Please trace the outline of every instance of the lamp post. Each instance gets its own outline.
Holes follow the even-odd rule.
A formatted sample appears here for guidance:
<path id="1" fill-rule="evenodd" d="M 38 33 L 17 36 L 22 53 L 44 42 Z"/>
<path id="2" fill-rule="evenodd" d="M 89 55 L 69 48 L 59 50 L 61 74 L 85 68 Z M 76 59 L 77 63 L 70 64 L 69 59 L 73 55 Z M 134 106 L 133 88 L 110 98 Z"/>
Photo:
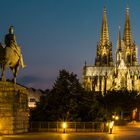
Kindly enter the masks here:
<path id="1" fill-rule="evenodd" d="M 63 128 L 63 133 L 67 132 L 66 131 L 66 129 L 67 125 L 66 122 L 63 122 L 62 126 Z"/>
<path id="2" fill-rule="evenodd" d="M 114 123 L 114 121 L 118 121 L 119 120 L 119 116 L 117 116 L 116 114 L 112 116 L 112 119 L 109 123 L 109 133 L 112 134 Z"/>
<path id="3" fill-rule="evenodd" d="M 109 124 L 109 133 L 112 134 L 113 127 L 114 125 L 114 121 L 111 121 Z"/>

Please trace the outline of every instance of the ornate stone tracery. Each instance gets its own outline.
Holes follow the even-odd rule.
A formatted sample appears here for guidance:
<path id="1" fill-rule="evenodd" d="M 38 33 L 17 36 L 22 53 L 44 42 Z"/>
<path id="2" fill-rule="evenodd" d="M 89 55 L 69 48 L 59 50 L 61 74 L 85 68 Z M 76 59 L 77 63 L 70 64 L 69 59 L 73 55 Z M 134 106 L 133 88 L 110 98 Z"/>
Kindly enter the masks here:
<path id="1" fill-rule="evenodd" d="M 137 52 L 138 54 L 138 49 L 135 43 L 132 38 L 131 28 L 130 25 L 129 8 L 126 8 L 126 15 L 124 28 L 123 39 L 121 39 L 121 37 L 120 28 L 119 28 L 117 45 L 116 52 L 116 62 L 113 62 L 112 51 L 112 44 L 109 39 L 109 34 L 107 20 L 106 12 L 106 8 L 104 8 L 102 24 L 100 37 L 100 41 L 97 45 L 97 51 L 95 61 L 95 65 L 93 66 L 87 66 L 87 64 L 84 68 L 84 73 L 83 78 L 84 76 L 83 84 L 84 88 L 88 90 L 100 91 L 104 94 L 106 91 L 113 90 L 118 90 L 123 89 L 140 91 L 140 67 L 138 64 L 138 59 Z M 89 78 L 93 80 L 88 80 Z"/>

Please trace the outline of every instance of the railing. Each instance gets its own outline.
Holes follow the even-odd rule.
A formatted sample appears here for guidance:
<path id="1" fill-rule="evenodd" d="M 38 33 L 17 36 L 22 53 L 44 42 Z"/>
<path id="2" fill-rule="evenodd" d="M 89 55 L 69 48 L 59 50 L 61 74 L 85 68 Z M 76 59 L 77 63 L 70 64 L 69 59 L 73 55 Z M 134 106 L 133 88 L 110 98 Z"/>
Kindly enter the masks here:
<path id="1" fill-rule="evenodd" d="M 31 122 L 30 125 L 30 131 L 37 131 L 42 132 L 40 131 L 51 132 L 65 132 L 63 133 L 68 132 L 107 132 L 108 130 L 108 124 L 103 122 L 65 122 L 65 126 L 64 127 L 64 122 Z"/>

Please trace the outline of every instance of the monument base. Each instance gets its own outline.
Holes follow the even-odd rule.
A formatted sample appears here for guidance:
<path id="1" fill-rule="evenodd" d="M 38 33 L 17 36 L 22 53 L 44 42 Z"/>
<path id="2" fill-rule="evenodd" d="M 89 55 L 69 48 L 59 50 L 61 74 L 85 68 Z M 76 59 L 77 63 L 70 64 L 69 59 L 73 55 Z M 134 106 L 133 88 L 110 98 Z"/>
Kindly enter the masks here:
<path id="1" fill-rule="evenodd" d="M 0 81 L 0 134 L 14 134 L 28 132 L 29 121 L 29 117 L 28 100 L 28 93 L 26 88 L 22 86 L 9 82 L 4 82 Z"/>

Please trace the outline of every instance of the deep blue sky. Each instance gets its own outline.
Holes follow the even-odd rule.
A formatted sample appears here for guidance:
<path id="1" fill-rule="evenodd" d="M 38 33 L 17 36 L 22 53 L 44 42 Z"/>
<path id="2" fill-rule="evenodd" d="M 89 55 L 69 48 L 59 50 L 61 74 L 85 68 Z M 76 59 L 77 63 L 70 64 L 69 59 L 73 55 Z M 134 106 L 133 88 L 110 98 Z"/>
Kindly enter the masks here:
<path id="1" fill-rule="evenodd" d="M 125 19 L 125 11 L 127 3 L 130 9 L 131 29 L 132 29 L 133 38 L 138 46 L 140 46 L 140 0 L 0 0 L 0 40 L 3 44 L 4 40 L 4 36 L 8 31 L 9 26 L 14 25 L 17 41 L 22 47 L 22 51 L 24 58 L 24 60 L 27 65 L 25 69 L 20 70 L 18 77 L 18 82 L 22 83 L 22 84 L 36 88 L 41 88 L 46 89 L 51 87 L 54 81 L 58 75 L 59 70 L 64 68 L 71 72 L 77 73 L 79 80 L 82 76 L 82 69 L 86 59 L 88 65 L 93 65 L 95 57 L 96 51 L 96 45 L 99 40 L 100 34 L 101 25 L 103 9 L 104 5 L 106 5 L 107 11 L 107 15 L 109 28 L 110 38 L 113 44 L 113 50 L 115 50 L 117 41 L 118 26 L 121 25 L 121 33 L 123 34 L 124 23 Z"/>

